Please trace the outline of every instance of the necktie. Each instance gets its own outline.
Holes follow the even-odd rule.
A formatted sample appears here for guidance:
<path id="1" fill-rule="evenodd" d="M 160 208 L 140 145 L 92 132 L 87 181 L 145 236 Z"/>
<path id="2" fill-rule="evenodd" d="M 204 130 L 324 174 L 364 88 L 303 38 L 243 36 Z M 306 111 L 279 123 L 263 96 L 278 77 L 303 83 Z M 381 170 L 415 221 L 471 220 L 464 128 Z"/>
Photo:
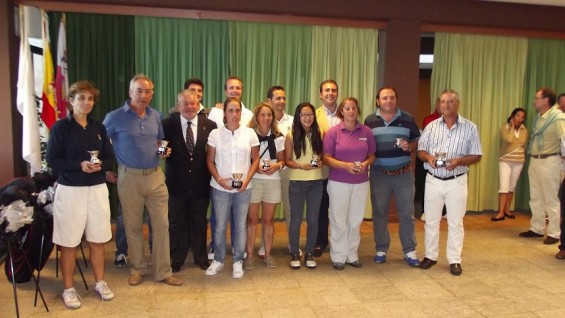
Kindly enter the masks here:
<path id="1" fill-rule="evenodd" d="M 195 146 L 194 139 L 194 135 L 191 126 L 191 121 L 187 122 L 186 139 L 186 143 L 188 150 L 189 154 L 191 155 L 193 154 L 194 146 Z"/>

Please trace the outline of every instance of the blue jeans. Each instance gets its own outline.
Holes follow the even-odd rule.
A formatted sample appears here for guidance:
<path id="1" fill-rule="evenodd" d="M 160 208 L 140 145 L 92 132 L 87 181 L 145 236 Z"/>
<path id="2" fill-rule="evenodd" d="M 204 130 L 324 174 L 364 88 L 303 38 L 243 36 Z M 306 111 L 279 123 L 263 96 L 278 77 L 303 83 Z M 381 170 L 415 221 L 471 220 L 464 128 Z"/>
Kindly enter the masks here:
<path id="1" fill-rule="evenodd" d="M 210 230 L 212 234 L 212 235 L 210 243 L 210 247 L 213 248 L 214 246 L 214 240 L 213 233 L 215 232 L 216 224 L 215 208 L 214 207 L 213 201 L 211 201 L 211 208 L 210 221 L 209 219 L 210 225 Z M 234 222 L 230 222 L 230 233 L 234 233 L 235 231 L 235 227 L 233 223 Z M 230 213 L 230 217 L 231 219 L 235 218 L 232 216 L 234 215 L 233 210 Z M 231 243 L 232 247 L 234 245 L 233 236 L 231 236 Z"/>
<path id="2" fill-rule="evenodd" d="M 291 180 L 289 188 L 289 197 L 291 214 L 289 232 L 289 241 L 291 250 L 291 254 L 299 255 L 299 250 L 300 228 L 302 223 L 304 212 L 304 205 L 306 202 L 307 234 L 305 252 L 309 254 L 313 253 L 318 232 L 318 219 L 322 197 L 323 187 L 324 180 L 298 181 Z"/>
<path id="3" fill-rule="evenodd" d="M 388 252 L 390 244 L 390 236 L 388 228 L 388 224 L 390 200 L 394 194 L 399 220 L 399 234 L 402 248 L 404 254 L 415 250 L 416 246 L 416 240 L 414 232 L 414 197 L 415 191 L 414 176 L 411 170 L 398 175 L 387 175 L 378 170 L 372 168 L 370 175 L 370 189 L 374 234 L 374 240 L 376 244 L 376 251 Z"/>
<path id="4" fill-rule="evenodd" d="M 127 239 L 125 233 L 125 227 L 123 221 L 122 207 L 121 204 L 118 204 L 118 215 L 116 221 L 116 226 L 115 239 L 116 249 L 115 256 L 122 254 L 126 256 L 128 255 L 128 248 Z M 152 251 L 152 235 L 151 224 L 152 223 L 148 222 L 149 230 L 149 239 L 148 237 L 150 251 Z M 150 217 L 147 215 L 148 219 Z"/>
<path id="5" fill-rule="evenodd" d="M 242 261 L 244 257 L 247 231 L 246 227 L 247 223 L 247 216 L 251 194 L 251 188 L 241 192 L 233 193 L 211 188 L 211 197 L 214 207 L 216 225 L 213 234 L 215 254 L 214 255 L 214 260 L 221 263 L 224 263 L 226 251 L 226 234 L 227 224 L 230 220 L 230 211 L 233 211 L 233 218 L 231 221 L 235 228 L 231 235 L 235 252 L 234 255 L 234 262 Z"/>

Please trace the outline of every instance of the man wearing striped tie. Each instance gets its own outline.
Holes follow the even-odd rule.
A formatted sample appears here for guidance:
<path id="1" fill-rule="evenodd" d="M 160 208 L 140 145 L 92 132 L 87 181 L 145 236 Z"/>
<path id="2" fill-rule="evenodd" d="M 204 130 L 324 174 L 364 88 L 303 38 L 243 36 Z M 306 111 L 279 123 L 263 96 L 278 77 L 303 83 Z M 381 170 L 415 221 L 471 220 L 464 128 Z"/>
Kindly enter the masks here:
<path id="1" fill-rule="evenodd" d="M 205 114 L 200 112 L 199 97 L 188 89 L 178 93 L 177 112 L 172 113 L 169 118 L 163 120 L 163 127 L 166 140 L 170 141 L 169 146 L 172 150 L 170 157 L 166 160 L 166 183 L 169 193 L 169 225 L 171 265 L 173 272 L 178 272 L 184 263 L 188 253 L 189 241 L 191 246 L 195 265 L 204 270 L 209 266 L 206 249 L 207 211 L 210 200 L 210 175 L 206 165 L 206 146 L 209 133 L 216 128 L 216 123 L 206 118 Z"/>

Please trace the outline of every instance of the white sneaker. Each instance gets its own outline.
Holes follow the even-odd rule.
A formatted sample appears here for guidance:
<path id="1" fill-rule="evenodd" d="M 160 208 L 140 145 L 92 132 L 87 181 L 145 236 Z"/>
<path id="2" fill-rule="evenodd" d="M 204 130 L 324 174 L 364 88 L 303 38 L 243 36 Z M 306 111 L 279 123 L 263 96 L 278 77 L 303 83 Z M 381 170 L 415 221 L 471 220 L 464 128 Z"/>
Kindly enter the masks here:
<path id="1" fill-rule="evenodd" d="M 243 267 L 243 263 L 242 261 L 238 261 L 233 264 L 233 272 L 232 276 L 237 279 L 242 278 L 244 274 Z"/>
<path id="2" fill-rule="evenodd" d="M 64 289 L 63 294 L 63 299 L 66 307 L 72 309 L 76 309 L 81 307 L 82 301 L 80 297 L 77 293 L 74 287 L 70 287 L 72 288 Z"/>
<path id="3" fill-rule="evenodd" d="M 206 270 L 206 275 L 209 276 L 215 275 L 219 272 L 223 270 L 224 266 L 224 264 L 214 260 Z"/>
<path id="4" fill-rule="evenodd" d="M 265 256 L 265 249 L 263 245 L 261 245 L 259 250 L 258 251 L 258 255 L 260 258 L 264 258 Z"/>
<path id="5" fill-rule="evenodd" d="M 425 213 L 422 213 L 420 219 L 421 221 L 425 222 L 426 218 L 425 217 Z"/>
<path id="6" fill-rule="evenodd" d="M 104 281 L 98 281 L 95 286 L 95 290 L 100 296 L 102 300 L 107 301 L 111 300 L 114 298 L 114 294 L 107 285 L 108 284 Z"/>

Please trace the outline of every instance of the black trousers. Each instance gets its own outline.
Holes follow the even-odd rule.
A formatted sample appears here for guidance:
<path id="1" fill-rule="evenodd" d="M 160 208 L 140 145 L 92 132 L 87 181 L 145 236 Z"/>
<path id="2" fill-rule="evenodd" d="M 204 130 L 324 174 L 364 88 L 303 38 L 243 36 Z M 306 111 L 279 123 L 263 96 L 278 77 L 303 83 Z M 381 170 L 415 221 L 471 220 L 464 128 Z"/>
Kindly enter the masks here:
<path id="1" fill-rule="evenodd" d="M 329 196 L 327 190 L 328 178 L 323 181 L 323 186 L 322 197 L 319 211 L 318 228 L 318 232 L 317 236 L 316 245 L 320 245 L 327 246 L 329 243 L 329 217 L 328 213 L 329 207 Z"/>
<path id="2" fill-rule="evenodd" d="M 195 264 L 205 263 L 208 261 L 206 247 L 207 220 L 206 215 L 210 200 L 210 195 L 200 196 L 194 196 L 187 194 L 186 196 L 180 197 L 170 196 L 168 201 L 169 205 L 169 226 L 170 244 L 171 266 L 182 266 L 187 258 L 189 246 L 191 247 Z"/>

